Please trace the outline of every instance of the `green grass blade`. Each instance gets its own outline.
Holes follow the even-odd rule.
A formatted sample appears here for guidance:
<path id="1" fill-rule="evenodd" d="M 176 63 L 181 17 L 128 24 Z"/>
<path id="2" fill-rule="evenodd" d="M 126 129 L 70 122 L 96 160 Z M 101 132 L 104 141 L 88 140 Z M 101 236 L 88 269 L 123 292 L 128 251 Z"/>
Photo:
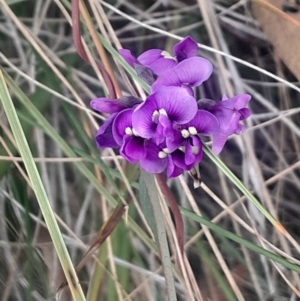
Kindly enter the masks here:
<path id="1" fill-rule="evenodd" d="M 269 259 L 279 263 L 288 268 L 300 274 L 300 266 L 296 264 L 290 262 L 284 258 L 264 249 L 233 233 L 224 229 L 204 218 L 180 206 L 181 213 L 187 217 L 200 223 L 206 226 L 210 229 L 216 232 L 218 235 L 226 237 L 236 242 L 257 253 L 265 256 Z"/>
<path id="2" fill-rule="evenodd" d="M 177 299 L 176 295 L 175 284 L 172 270 L 172 266 L 166 233 L 165 228 L 163 215 L 158 197 L 159 194 L 154 180 L 154 176 L 143 171 L 142 170 L 141 176 L 142 176 L 147 187 L 148 192 L 153 211 L 156 227 L 156 229 L 160 229 L 157 232 L 157 236 L 161 260 L 163 268 L 165 274 L 166 284 L 166 288 L 169 301 L 176 301 Z"/>
<path id="3" fill-rule="evenodd" d="M 152 206 L 146 183 L 144 177 L 140 174 L 139 181 L 139 197 L 141 209 L 149 226 L 151 229 L 154 236 L 156 242 L 158 241 L 157 234 L 157 227 L 156 227 L 154 214 Z"/>
<path id="4" fill-rule="evenodd" d="M 50 98 L 49 94 L 42 90 L 42 89 L 38 88 L 35 93 L 31 95 L 31 99 L 34 104 L 38 109 L 42 111 L 45 109 L 49 102 Z M 5 175 L 8 170 L 11 163 L 10 161 L 1 161 L 0 166 L 0 180 Z M 14 156 L 17 152 L 17 151 L 14 146 L 6 136 L 3 138 L 5 142 L 8 146 Z M 26 136 L 32 129 L 32 127 L 30 123 L 24 122 L 22 124 L 22 119 L 21 121 L 23 129 L 23 130 Z M 3 146 L 4 145 L 0 145 L 0 155 L 7 155 L 7 154 Z"/>
<path id="5" fill-rule="evenodd" d="M 253 195 L 244 185 L 233 173 L 222 161 L 219 157 L 214 154 L 208 146 L 204 145 L 203 150 L 204 152 L 217 166 L 231 181 L 259 210 L 274 226 L 279 225 L 278 221 L 266 210 L 263 206 Z"/>
<path id="6" fill-rule="evenodd" d="M 55 248 L 63 269 L 73 297 L 77 301 L 84 301 L 85 298 L 74 268 L 73 266 L 56 220 L 48 199 L 43 185 L 36 166 L 33 159 L 31 152 L 13 103 L 9 94 L 2 72 L 0 71 L 0 97 L 5 111 L 10 125 L 15 138 L 27 172 L 44 218 Z"/>
<path id="7" fill-rule="evenodd" d="M 224 277 L 217 267 L 215 262 L 212 260 L 211 256 L 212 256 L 206 248 L 206 246 L 200 241 L 202 240 L 196 240 L 195 244 L 200 255 L 202 260 L 204 261 L 211 272 L 218 286 L 223 293 L 225 298 L 230 301 L 236 301 L 236 298 L 230 287 L 229 283 L 224 279 Z"/>

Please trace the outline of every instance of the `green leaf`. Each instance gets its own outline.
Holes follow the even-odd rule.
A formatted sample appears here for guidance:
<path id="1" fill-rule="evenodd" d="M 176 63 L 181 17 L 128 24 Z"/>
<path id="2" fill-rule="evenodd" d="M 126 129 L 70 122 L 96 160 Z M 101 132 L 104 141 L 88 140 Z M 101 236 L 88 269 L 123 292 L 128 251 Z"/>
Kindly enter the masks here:
<path id="1" fill-rule="evenodd" d="M 176 295 L 175 284 L 172 270 L 172 266 L 166 233 L 164 222 L 164 218 L 162 212 L 158 196 L 159 195 L 153 175 L 149 174 L 142 170 L 141 172 L 141 176 L 147 188 L 152 208 L 155 221 L 156 229 L 160 229 L 157 232 L 157 242 L 159 247 L 160 255 L 161 260 L 165 276 L 167 289 L 168 301 L 176 301 L 177 299 Z"/>
<path id="2" fill-rule="evenodd" d="M 141 174 L 139 180 L 139 196 L 141 208 L 142 211 L 148 224 L 151 229 L 153 234 L 156 241 L 157 242 L 158 241 L 156 224 L 155 223 L 155 219 L 152 206 L 151 205 L 151 201 L 144 178 Z"/>

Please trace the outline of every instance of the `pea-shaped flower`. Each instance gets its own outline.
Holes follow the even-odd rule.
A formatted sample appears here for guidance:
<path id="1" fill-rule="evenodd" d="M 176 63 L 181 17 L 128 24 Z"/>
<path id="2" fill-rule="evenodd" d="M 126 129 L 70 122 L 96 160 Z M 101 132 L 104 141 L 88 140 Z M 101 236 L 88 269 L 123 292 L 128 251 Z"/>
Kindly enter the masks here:
<path id="1" fill-rule="evenodd" d="M 173 86 L 182 87 L 187 89 L 192 96 L 193 93 L 190 87 L 199 86 L 211 76 L 213 70 L 213 66 L 207 59 L 200 57 L 192 57 L 181 62 L 172 69 L 167 70 L 159 76 L 155 82 L 151 85 L 151 91 L 154 92 L 159 89 L 163 86 Z"/>
<path id="2" fill-rule="evenodd" d="M 239 122 L 250 116 L 250 110 L 246 108 L 246 106 L 252 97 L 248 94 L 239 94 L 229 99 L 225 96 L 223 96 L 222 101 L 207 100 L 207 99 L 198 101 L 198 107 L 207 110 L 213 114 L 217 118 L 219 122 L 219 128 L 218 132 L 214 136 L 212 150 L 217 154 L 219 154 L 223 148 L 226 142 L 228 137 L 232 134 L 238 134 L 245 131 L 245 127 Z"/>
<path id="3" fill-rule="evenodd" d="M 177 87 L 165 87 L 152 94 L 141 104 L 136 107 L 132 115 L 132 123 L 133 127 L 139 136 L 148 139 L 153 138 L 157 144 L 163 143 L 166 137 L 172 138 L 174 134 L 174 126 L 178 124 L 184 124 L 190 121 L 195 115 L 197 111 L 197 104 L 195 99 L 184 89 Z"/>
<path id="4" fill-rule="evenodd" d="M 126 109 L 121 112 L 116 116 L 114 120 L 112 129 L 114 138 L 116 142 L 120 145 L 120 154 L 126 159 L 130 162 L 134 164 L 135 163 L 146 156 L 145 139 L 139 136 L 135 130 L 132 125 L 132 119 L 133 109 Z"/>
<path id="5" fill-rule="evenodd" d="M 138 104 L 142 102 L 142 100 L 136 97 L 130 96 L 128 97 L 122 97 L 118 99 L 98 98 L 91 100 L 90 105 L 93 109 L 99 112 L 111 114 L 99 129 L 96 134 L 95 140 L 96 140 L 97 147 L 101 148 L 105 147 L 118 148 L 122 143 L 116 141 L 114 137 L 112 129 L 113 127 L 113 123 L 118 114 L 124 110 L 131 108 Z"/>
<path id="6" fill-rule="evenodd" d="M 189 122 L 185 124 L 176 126 L 176 131 L 173 140 L 166 138 L 166 145 L 170 151 L 177 149 L 181 150 L 184 154 L 183 160 L 177 161 L 177 165 L 185 170 L 189 170 L 202 160 L 203 153 L 202 150 L 202 146 L 201 135 L 206 136 L 211 136 L 217 133 L 219 129 L 219 123 L 217 118 L 211 113 L 207 111 L 203 110 L 198 110 L 194 118 Z"/>
<path id="7" fill-rule="evenodd" d="M 134 68 L 134 64 L 142 65 L 146 67 L 151 69 L 156 75 L 160 75 L 167 70 L 174 68 L 177 64 L 186 59 L 197 55 L 197 51 L 198 47 L 196 42 L 189 36 L 187 36 L 181 41 L 173 46 L 173 50 L 174 56 L 166 51 L 159 49 L 151 49 L 146 51 L 136 58 L 129 49 L 120 49 L 119 52 L 122 57 L 126 60 L 126 62 Z"/>

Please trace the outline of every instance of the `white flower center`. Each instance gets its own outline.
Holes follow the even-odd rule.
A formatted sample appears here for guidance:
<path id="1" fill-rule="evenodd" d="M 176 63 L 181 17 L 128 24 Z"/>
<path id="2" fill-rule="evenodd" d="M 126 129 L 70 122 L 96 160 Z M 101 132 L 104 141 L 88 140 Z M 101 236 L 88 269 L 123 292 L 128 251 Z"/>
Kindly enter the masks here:
<path id="1" fill-rule="evenodd" d="M 162 109 L 159 109 L 159 114 L 162 115 L 163 115 L 167 116 L 167 112 L 166 111 L 164 108 L 160 108 Z"/>
<path id="2" fill-rule="evenodd" d="M 155 121 L 159 116 L 159 112 L 156 110 L 155 110 L 152 115 L 152 121 L 155 122 Z"/>
<path id="3" fill-rule="evenodd" d="M 158 157 L 162 159 L 167 157 L 167 153 L 163 152 L 165 151 L 161 151 L 158 153 Z"/>
<path id="4" fill-rule="evenodd" d="M 198 134 L 197 129 L 193 126 L 192 126 L 187 129 L 185 129 L 181 130 L 182 137 L 184 138 L 188 138 L 192 135 L 196 135 Z"/>
<path id="5" fill-rule="evenodd" d="M 192 135 L 197 135 L 198 134 L 196 128 L 192 126 L 188 128 L 189 133 Z"/>
<path id="6" fill-rule="evenodd" d="M 133 134 L 133 132 L 131 128 L 130 127 L 126 127 L 125 132 L 126 134 L 132 136 Z"/>
<path id="7" fill-rule="evenodd" d="M 165 109 L 164 108 L 160 108 L 162 109 L 156 110 L 154 111 L 152 115 L 152 121 L 157 124 L 158 124 L 159 120 L 159 116 L 162 115 L 167 116 L 167 113 Z"/>
<path id="8" fill-rule="evenodd" d="M 168 59 L 172 59 L 176 61 L 177 61 L 175 57 L 174 57 L 169 53 L 166 51 L 162 51 L 161 54 L 164 58 Z"/>
<path id="9" fill-rule="evenodd" d="M 184 138 L 188 138 L 190 136 L 190 132 L 188 130 L 184 129 L 181 131 L 181 133 L 183 137 Z"/>
<path id="10" fill-rule="evenodd" d="M 164 152 L 167 154 L 171 154 L 172 153 L 168 148 L 164 148 L 163 151 Z"/>

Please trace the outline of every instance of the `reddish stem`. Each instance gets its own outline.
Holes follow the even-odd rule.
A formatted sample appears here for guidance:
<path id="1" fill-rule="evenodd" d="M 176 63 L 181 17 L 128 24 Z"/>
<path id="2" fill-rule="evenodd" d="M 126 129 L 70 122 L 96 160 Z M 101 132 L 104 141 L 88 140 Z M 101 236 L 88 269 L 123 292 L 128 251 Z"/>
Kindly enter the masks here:
<path id="1" fill-rule="evenodd" d="M 72 0 L 71 4 L 72 6 L 72 24 L 73 30 L 72 32 L 74 44 L 77 51 L 80 56 L 86 63 L 90 64 L 90 61 L 84 48 L 82 43 L 81 36 L 80 21 L 80 17 L 79 0 Z M 108 90 L 109 96 L 109 98 L 115 99 L 116 97 L 116 93 L 114 85 L 112 80 L 109 74 L 101 62 L 97 62 L 97 65 L 100 71 Z"/>

